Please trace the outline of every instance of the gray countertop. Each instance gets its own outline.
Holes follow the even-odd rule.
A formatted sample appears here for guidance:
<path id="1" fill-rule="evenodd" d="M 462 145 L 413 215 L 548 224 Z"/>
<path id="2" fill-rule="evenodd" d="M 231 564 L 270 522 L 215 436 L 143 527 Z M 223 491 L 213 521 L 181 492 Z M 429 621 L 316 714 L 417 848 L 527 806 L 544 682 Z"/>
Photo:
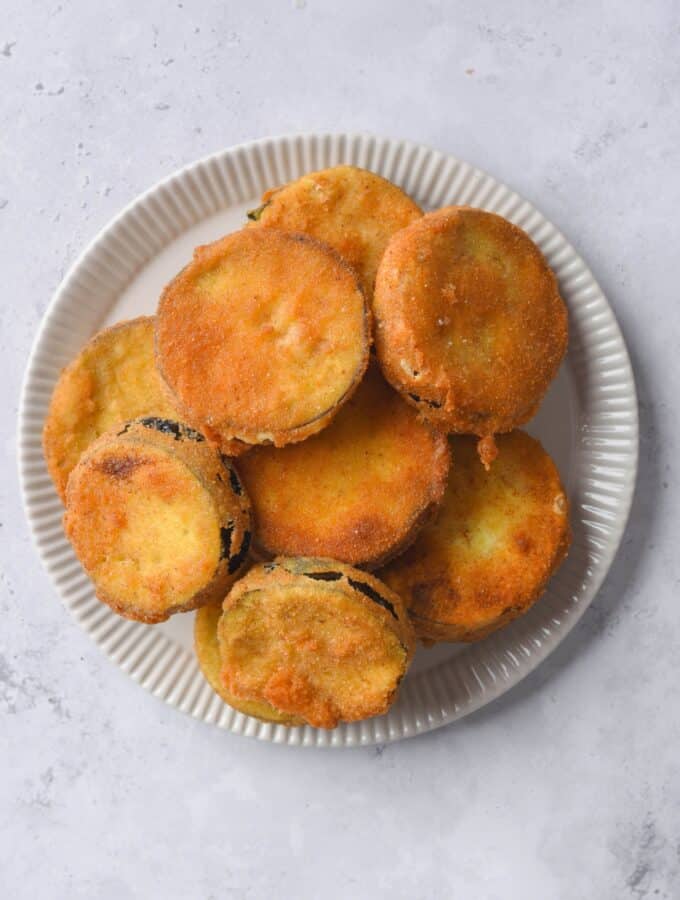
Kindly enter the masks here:
<path id="1" fill-rule="evenodd" d="M 473 3 L 288 0 L 248 3 L 6 0 L 0 20 L 0 370 L 2 466 L 0 532 L 0 867 L 3 896 L 100 900 L 132 898 L 441 898 L 561 900 L 680 897 L 680 696 L 678 619 L 680 604 L 680 488 L 672 472 L 679 444 L 680 306 L 680 6 L 676 3 L 477 2 Z M 148 695 L 111 665 L 63 610 L 30 542 L 16 480 L 15 426 L 20 384 L 30 346 L 51 294 L 80 249 L 123 205 L 171 170 L 212 151 L 253 137 L 302 130 L 364 130 L 421 141 L 475 163 L 518 189 L 562 229 L 590 264 L 615 309 L 631 351 L 639 392 L 642 436 L 639 479 L 628 531 L 607 583 L 579 625 L 545 664 L 504 698 L 458 723 L 416 740 L 368 750 L 324 752 L 263 745 L 196 723 Z"/>

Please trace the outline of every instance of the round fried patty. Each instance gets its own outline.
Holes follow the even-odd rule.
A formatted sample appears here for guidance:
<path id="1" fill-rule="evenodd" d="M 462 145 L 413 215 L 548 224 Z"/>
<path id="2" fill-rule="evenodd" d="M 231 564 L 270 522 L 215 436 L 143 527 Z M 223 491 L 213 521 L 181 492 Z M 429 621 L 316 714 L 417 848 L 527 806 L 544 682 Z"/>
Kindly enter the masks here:
<path id="1" fill-rule="evenodd" d="M 385 381 L 374 363 L 355 393 L 327 429 L 303 442 L 282 448 L 258 447 L 236 464 L 252 501 L 256 524 L 255 547 L 262 556 L 322 556 L 369 568 L 379 565 L 406 547 L 435 512 L 444 492 L 449 465 L 447 438 L 427 424 Z"/>
<path id="2" fill-rule="evenodd" d="M 355 721 L 386 712 L 409 665 L 414 649 L 413 631 L 401 599 L 371 575 L 332 560 L 280 558 L 274 562 L 255 566 L 237 583 L 226 598 L 218 629 L 222 682 L 231 694 L 244 700 L 266 702 L 281 711 L 300 718 L 316 727 L 333 728 L 341 721 Z"/>
<path id="3" fill-rule="evenodd" d="M 88 575 L 93 579 L 98 597 L 123 616 L 146 622 L 160 622 L 177 612 L 196 608 L 208 602 L 222 599 L 246 562 L 250 538 L 250 504 L 237 474 L 220 451 L 197 431 L 172 420 L 151 417 L 138 420 L 100 436 L 82 456 L 68 481 L 64 530 Z"/>
<path id="4" fill-rule="evenodd" d="M 164 380 L 192 421 L 227 440 L 235 438 L 249 444 L 272 443 L 277 446 L 301 440 L 325 426 L 354 391 L 367 365 L 371 316 L 352 270 L 330 249 L 305 236 L 288 234 L 271 229 L 245 229 L 195 251 L 194 259 L 166 288 L 160 300 L 156 324 L 156 360 Z"/>
<path id="5" fill-rule="evenodd" d="M 480 639 L 528 610 L 541 595 L 547 582 L 566 555 L 570 540 L 568 503 L 556 467 L 539 442 L 520 430 L 498 437 L 498 458 L 488 473 L 478 463 L 473 438 L 460 436 L 451 438 L 452 466 L 445 498 L 436 521 L 426 527 L 406 553 L 381 570 L 380 577 L 405 600 L 419 637 L 431 641 L 470 641 Z"/>
<path id="6" fill-rule="evenodd" d="M 385 252 L 378 272 L 374 301 L 376 347 L 380 363 L 389 381 L 429 419 L 448 431 L 486 436 L 508 431 L 532 418 L 567 349 L 567 311 L 558 291 L 556 280 L 538 248 L 523 231 L 498 215 L 466 207 L 450 207 L 428 214 L 396 234 Z M 493 455 L 493 447 L 483 447 L 490 459 Z"/>

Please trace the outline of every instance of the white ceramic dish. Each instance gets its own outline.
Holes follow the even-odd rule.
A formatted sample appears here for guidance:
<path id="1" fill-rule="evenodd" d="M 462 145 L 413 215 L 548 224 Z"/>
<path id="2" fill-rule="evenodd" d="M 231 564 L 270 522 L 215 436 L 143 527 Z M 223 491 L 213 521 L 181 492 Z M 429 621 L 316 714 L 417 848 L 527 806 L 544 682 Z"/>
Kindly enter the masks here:
<path id="1" fill-rule="evenodd" d="M 234 732 L 290 745 L 338 747 L 381 743 L 417 735 L 453 721 L 497 698 L 535 668 L 559 643 L 583 614 L 605 577 L 621 539 L 629 511 L 637 468 L 638 426 L 634 380 L 626 348 L 611 308 L 587 267 L 559 231 L 529 203 L 490 176 L 454 158 L 408 142 L 351 134 L 313 134 L 267 139 L 226 150 L 183 169 L 138 198 L 99 234 L 71 268 L 47 310 L 28 364 L 19 416 L 20 472 L 28 518 L 42 558 L 66 607 L 109 657 L 133 679 L 171 705 L 209 723 Z M 525 229 L 540 246 L 557 275 L 570 315 L 570 346 L 566 362 L 529 430 L 540 438 L 557 463 L 571 499 L 574 541 L 568 558 L 530 613 L 482 642 L 470 645 L 441 645 L 430 651 L 420 649 L 394 707 L 384 716 L 328 731 L 267 725 L 233 711 L 214 694 L 199 671 L 191 650 L 193 615 L 178 616 L 160 626 L 146 626 L 121 619 L 99 602 L 61 530 L 62 507 L 48 477 L 41 449 L 41 431 L 51 392 L 60 370 L 97 329 L 124 318 L 153 312 L 162 286 L 190 259 L 193 248 L 243 225 L 247 209 L 257 205 L 262 191 L 312 170 L 344 162 L 374 170 L 405 188 L 425 209 L 464 203 L 498 212 Z"/>

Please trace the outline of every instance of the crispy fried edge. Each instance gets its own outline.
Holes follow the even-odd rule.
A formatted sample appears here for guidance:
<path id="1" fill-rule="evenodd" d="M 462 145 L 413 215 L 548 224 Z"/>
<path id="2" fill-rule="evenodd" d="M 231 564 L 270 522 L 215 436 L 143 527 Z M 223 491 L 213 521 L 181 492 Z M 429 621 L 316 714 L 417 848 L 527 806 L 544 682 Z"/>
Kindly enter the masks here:
<path id="1" fill-rule="evenodd" d="M 231 458 L 236 458 L 243 455 L 255 446 L 244 442 L 235 438 L 231 439 L 224 438 L 206 423 L 201 423 L 194 420 L 190 412 L 178 396 L 174 394 L 161 371 L 157 369 L 158 377 L 161 388 L 166 400 L 177 409 L 181 416 L 183 421 L 202 433 L 210 440 L 218 446 L 223 454 Z M 154 353 L 156 344 L 154 335 Z"/>

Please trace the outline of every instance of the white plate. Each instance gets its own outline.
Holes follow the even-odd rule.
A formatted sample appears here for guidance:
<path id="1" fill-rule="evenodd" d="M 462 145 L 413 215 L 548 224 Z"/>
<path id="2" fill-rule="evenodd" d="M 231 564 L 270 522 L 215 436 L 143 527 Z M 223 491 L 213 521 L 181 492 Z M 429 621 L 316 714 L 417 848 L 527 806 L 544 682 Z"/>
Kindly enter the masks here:
<path id="1" fill-rule="evenodd" d="M 526 201 L 488 175 L 452 157 L 406 142 L 355 134 L 321 135 L 313 134 L 267 139 L 229 149 L 183 169 L 138 198 L 102 231 L 71 268 L 46 312 L 28 364 L 19 416 L 20 470 L 26 510 L 39 551 L 67 608 L 103 650 L 129 676 L 169 704 L 221 728 L 275 742 L 309 746 L 348 746 L 381 743 L 419 734 L 455 720 L 497 698 L 535 668 L 571 630 L 596 594 L 617 550 L 628 515 L 637 469 L 638 425 L 634 381 L 627 351 L 614 315 L 588 268 L 560 232 Z M 574 540 L 567 560 L 552 580 L 546 594 L 527 615 L 482 642 L 470 645 L 441 645 L 430 651 L 420 649 L 395 705 L 387 715 L 328 731 L 265 724 L 233 711 L 214 694 L 201 675 L 191 651 L 193 615 L 177 616 L 163 625 L 147 626 L 121 619 L 99 602 L 61 530 L 62 508 L 49 480 L 41 449 L 41 431 L 51 392 L 60 371 L 95 331 L 122 318 L 153 312 L 162 286 L 189 260 L 194 247 L 242 226 L 247 209 L 257 205 L 262 191 L 313 170 L 343 162 L 370 168 L 402 186 L 425 209 L 464 203 L 500 213 L 526 230 L 539 245 L 557 275 L 570 315 L 570 346 L 566 362 L 529 430 L 539 437 L 557 462 L 571 500 Z"/>

